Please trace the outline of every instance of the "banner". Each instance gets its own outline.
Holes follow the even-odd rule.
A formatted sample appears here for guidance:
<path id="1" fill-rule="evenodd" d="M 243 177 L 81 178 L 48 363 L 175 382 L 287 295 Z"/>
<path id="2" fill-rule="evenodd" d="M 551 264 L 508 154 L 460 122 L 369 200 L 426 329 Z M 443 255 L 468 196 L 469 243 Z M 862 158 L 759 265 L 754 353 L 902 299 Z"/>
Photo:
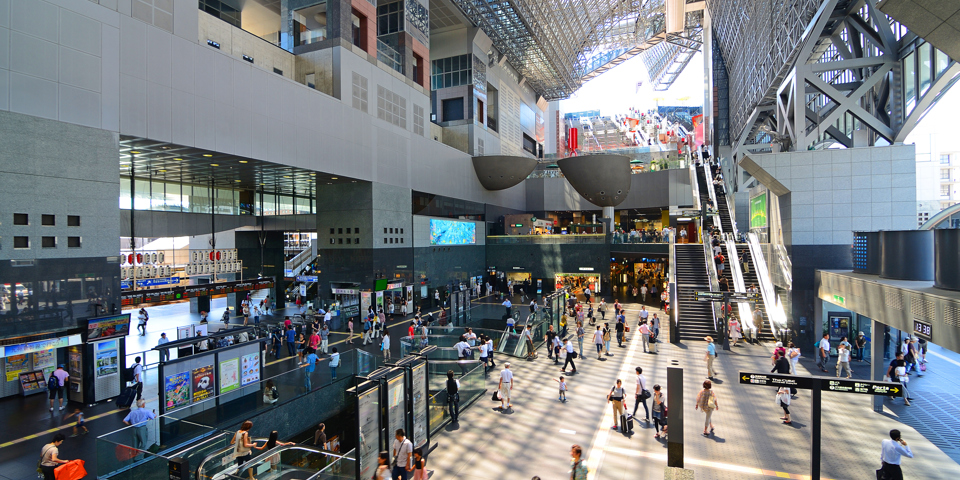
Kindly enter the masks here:
<path id="1" fill-rule="evenodd" d="M 165 401 L 165 407 L 166 411 L 185 405 L 189 404 L 191 400 L 190 377 L 190 372 L 183 372 L 165 377 L 164 385 Z"/>
<path id="2" fill-rule="evenodd" d="M 7 382 L 19 380 L 19 374 L 25 370 L 25 366 L 27 359 L 26 355 L 21 354 L 21 355 L 8 356 L 6 359 L 6 364 L 5 368 L 6 372 L 6 380 Z"/>
<path id="3" fill-rule="evenodd" d="M 215 385 L 213 373 L 213 365 L 210 365 L 191 370 L 193 390 L 192 394 L 193 402 L 197 402 L 205 400 L 214 396 L 214 391 Z"/>

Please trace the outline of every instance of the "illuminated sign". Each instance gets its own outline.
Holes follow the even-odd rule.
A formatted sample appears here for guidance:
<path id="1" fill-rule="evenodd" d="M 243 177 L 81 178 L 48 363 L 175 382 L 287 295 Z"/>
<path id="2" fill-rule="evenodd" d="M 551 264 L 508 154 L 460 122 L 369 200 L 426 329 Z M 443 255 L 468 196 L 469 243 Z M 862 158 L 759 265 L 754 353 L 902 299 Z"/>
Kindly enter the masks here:
<path id="1" fill-rule="evenodd" d="M 476 224 L 472 222 L 459 221 L 439 219 L 430 219 L 430 245 L 463 245 L 476 243 Z"/>
<path id="2" fill-rule="evenodd" d="M 750 199 L 750 228 L 765 228 L 768 226 L 767 217 L 767 193 L 763 193 Z"/>

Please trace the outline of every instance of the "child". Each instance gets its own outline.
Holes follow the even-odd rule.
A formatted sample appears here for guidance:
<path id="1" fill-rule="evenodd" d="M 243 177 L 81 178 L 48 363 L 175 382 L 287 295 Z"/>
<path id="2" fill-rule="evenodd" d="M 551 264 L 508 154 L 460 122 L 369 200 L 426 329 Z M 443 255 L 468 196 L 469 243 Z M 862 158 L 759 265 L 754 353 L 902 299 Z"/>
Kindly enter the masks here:
<path id="1" fill-rule="evenodd" d="M 425 466 L 426 461 L 423 457 L 423 453 L 422 448 L 418 448 L 413 451 L 414 459 L 414 471 L 413 480 L 427 480 L 428 478 L 427 472 Z"/>
<path id="2" fill-rule="evenodd" d="M 76 437 L 79 436 L 78 429 L 82 429 L 84 434 L 90 433 L 85 425 L 85 421 L 84 416 L 80 408 L 76 408 L 72 414 L 67 415 L 64 419 L 68 419 L 73 416 L 78 416 L 77 424 L 73 428 L 73 433 L 70 437 Z"/>
<path id="3" fill-rule="evenodd" d="M 559 401 L 566 402 L 565 393 L 567 389 L 567 385 L 564 376 L 560 376 L 559 379 L 555 379 L 559 385 Z"/>

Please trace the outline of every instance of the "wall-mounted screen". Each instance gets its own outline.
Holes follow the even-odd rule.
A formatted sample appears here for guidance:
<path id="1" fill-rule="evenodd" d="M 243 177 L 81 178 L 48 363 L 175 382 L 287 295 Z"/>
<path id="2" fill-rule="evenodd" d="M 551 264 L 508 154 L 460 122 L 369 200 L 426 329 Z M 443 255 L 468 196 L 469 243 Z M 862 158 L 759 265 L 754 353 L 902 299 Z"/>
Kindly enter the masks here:
<path id="1" fill-rule="evenodd" d="M 476 243 L 476 224 L 471 222 L 437 219 L 430 219 L 430 245 L 464 245 Z"/>
<path id="2" fill-rule="evenodd" d="M 750 228 L 765 228 L 768 226 L 767 217 L 767 195 L 765 192 L 750 199 Z"/>
<path id="3" fill-rule="evenodd" d="M 88 323 L 87 338 L 87 342 L 127 336 L 129 334 L 130 318 L 130 314 L 122 314 L 113 316 L 90 319 Z"/>

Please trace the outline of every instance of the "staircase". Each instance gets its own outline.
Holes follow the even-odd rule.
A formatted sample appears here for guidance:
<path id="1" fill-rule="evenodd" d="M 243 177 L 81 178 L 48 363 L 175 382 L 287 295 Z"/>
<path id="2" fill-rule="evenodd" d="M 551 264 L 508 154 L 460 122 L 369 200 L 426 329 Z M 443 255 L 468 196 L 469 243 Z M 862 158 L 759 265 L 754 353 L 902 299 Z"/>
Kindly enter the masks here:
<path id="1" fill-rule="evenodd" d="M 748 289 L 752 285 L 759 286 L 759 281 L 756 272 L 755 263 L 753 259 L 748 245 L 742 244 L 738 244 L 736 248 L 738 256 L 743 258 L 749 267 L 749 271 L 743 271 L 743 277 L 745 285 Z M 775 342 L 776 340 L 773 334 L 770 321 L 763 302 L 762 301 L 755 304 L 759 306 L 764 318 L 763 327 L 758 337 L 761 342 Z"/>
<path id="2" fill-rule="evenodd" d="M 711 309 L 711 303 L 696 300 L 694 291 L 710 291 L 710 280 L 705 266 L 703 246 L 699 244 L 676 244 L 676 278 L 678 289 L 678 297 L 679 331 L 681 340 L 702 340 L 704 336 L 710 335 L 716 338 L 717 333 L 714 327 L 713 316 Z"/>

